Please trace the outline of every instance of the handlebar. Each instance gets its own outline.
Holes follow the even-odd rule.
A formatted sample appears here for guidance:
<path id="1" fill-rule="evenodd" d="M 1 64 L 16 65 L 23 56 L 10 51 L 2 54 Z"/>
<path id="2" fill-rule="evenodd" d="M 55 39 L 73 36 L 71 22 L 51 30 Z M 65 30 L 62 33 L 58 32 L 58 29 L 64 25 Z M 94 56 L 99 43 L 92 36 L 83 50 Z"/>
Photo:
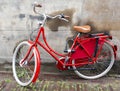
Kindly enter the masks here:
<path id="1" fill-rule="evenodd" d="M 61 20 L 63 20 L 67 22 L 68 22 L 70 21 L 66 19 L 66 18 L 70 17 L 63 14 L 58 14 L 60 15 L 52 16 L 47 15 L 48 18 L 53 19 L 57 18 Z"/>
<path id="2" fill-rule="evenodd" d="M 45 16 L 46 20 L 47 18 L 52 19 L 53 19 L 57 18 L 61 20 L 63 20 L 67 22 L 69 22 L 69 20 L 65 18 L 71 18 L 69 16 L 62 14 L 57 15 L 55 16 L 51 16 L 43 14 L 41 14 L 36 11 L 36 7 L 42 8 L 41 7 L 43 6 L 41 5 L 36 2 L 34 2 L 33 7 L 33 9 L 34 13 Z"/>

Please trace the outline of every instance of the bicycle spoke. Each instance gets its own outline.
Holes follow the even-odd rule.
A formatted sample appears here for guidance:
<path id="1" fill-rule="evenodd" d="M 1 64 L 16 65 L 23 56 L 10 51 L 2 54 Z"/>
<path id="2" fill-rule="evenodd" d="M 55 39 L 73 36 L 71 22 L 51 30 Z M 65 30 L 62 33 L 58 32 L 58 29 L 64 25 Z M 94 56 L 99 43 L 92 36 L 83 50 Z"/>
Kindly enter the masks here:
<path id="1" fill-rule="evenodd" d="M 93 79 L 98 78 L 105 75 L 111 68 L 114 62 L 114 54 L 112 49 L 111 46 L 106 43 L 102 46 L 102 47 L 101 51 L 95 63 L 94 64 L 90 64 L 82 66 L 83 67 L 75 68 L 78 70 L 75 70 L 75 72 L 77 75 L 86 79 Z"/>

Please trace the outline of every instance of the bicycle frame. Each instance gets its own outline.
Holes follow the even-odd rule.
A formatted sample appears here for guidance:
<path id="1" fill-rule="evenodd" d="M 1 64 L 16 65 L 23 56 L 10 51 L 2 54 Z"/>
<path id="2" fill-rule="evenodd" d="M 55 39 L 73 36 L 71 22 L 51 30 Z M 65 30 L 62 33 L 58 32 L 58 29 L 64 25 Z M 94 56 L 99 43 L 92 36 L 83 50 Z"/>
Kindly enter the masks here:
<path id="1" fill-rule="evenodd" d="M 40 26 L 38 34 L 35 40 L 35 41 L 28 40 L 28 41 L 31 45 L 31 46 L 28 50 L 24 58 L 20 63 L 21 64 L 27 59 L 33 47 L 34 48 L 36 49 L 38 54 L 37 55 L 37 60 L 39 64 L 40 62 L 40 55 L 39 51 L 37 47 L 38 45 L 42 47 L 45 50 L 56 60 L 57 64 L 56 64 L 58 69 L 61 70 L 67 70 L 72 67 L 75 66 L 75 67 L 79 67 L 83 66 L 87 64 L 94 64 L 96 61 L 101 51 L 102 47 L 104 43 L 105 42 L 109 43 L 112 47 L 114 52 L 114 56 L 116 57 L 117 46 L 113 45 L 112 43 L 107 40 L 107 38 L 111 38 L 112 37 L 107 35 L 101 34 L 96 34 L 96 37 L 91 37 L 83 38 L 85 37 L 81 38 L 79 37 L 79 33 L 74 40 L 72 47 L 69 49 L 71 50 L 75 49 L 74 50 L 76 51 L 72 53 L 72 52 L 65 54 L 61 54 L 53 50 L 48 44 L 46 40 L 45 33 L 44 34 L 44 29 L 45 28 L 41 27 Z M 83 45 L 86 44 L 88 42 L 90 43 L 89 41 L 94 40 L 93 43 L 91 43 L 91 46 L 96 47 L 95 41 L 99 36 L 99 41 L 98 43 L 100 47 L 99 50 L 98 48 L 95 56 L 91 55 L 94 54 L 95 49 L 90 52 L 87 48 L 87 45 Z M 35 82 L 38 76 L 40 71 L 40 67 L 37 66 L 36 74 L 33 80 L 31 81 L 34 82 Z M 42 34 L 42 37 L 44 41 L 45 45 L 40 41 L 39 40 L 39 39 Z M 31 58 L 35 55 L 33 53 L 32 55 L 29 59 L 30 62 Z M 63 58 L 63 60 L 62 60 L 56 56 L 59 56 Z M 64 61 L 68 58 L 69 58 L 68 62 L 66 62 Z M 76 44 L 80 44 L 78 45 L 76 47 Z M 88 47 L 90 50 L 91 48 Z M 78 52 L 82 51 L 81 52 L 81 53 Z"/>
<path id="2" fill-rule="evenodd" d="M 53 50 L 48 44 L 46 40 L 46 38 L 44 32 L 44 28 L 42 27 L 40 27 L 38 34 L 38 35 L 35 40 L 35 41 L 28 40 L 28 41 L 31 45 L 31 46 L 25 56 L 21 63 L 25 61 L 24 60 L 28 57 L 30 52 L 33 47 L 37 47 L 37 45 L 41 46 L 43 48 L 54 58 L 56 59 L 54 60 L 56 60 L 62 64 L 63 64 L 59 59 L 57 56 L 65 57 L 67 55 L 65 54 L 60 54 Z M 46 46 L 43 45 L 45 44 L 42 44 L 39 40 L 39 38 L 42 33 L 42 35 L 43 39 Z M 33 55 L 32 54 L 32 56 L 33 56 Z M 30 58 L 31 58 L 31 57 L 30 56 Z"/>
<path id="3" fill-rule="evenodd" d="M 61 54 L 53 50 L 48 44 L 46 40 L 45 34 L 44 31 L 44 27 L 41 26 L 39 29 L 38 35 L 37 36 L 35 40 L 36 41 L 33 41 L 29 40 L 28 42 L 32 45 L 29 49 L 24 59 L 23 61 L 22 59 L 22 62 L 28 57 L 30 52 L 33 47 L 37 47 L 38 44 L 40 46 L 47 51 L 59 64 L 61 67 L 61 65 L 66 67 L 71 66 L 81 66 L 87 64 L 91 64 L 95 63 L 98 56 L 101 50 L 102 46 L 106 40 L 107 38 L 111 38 L 112 37 L 107 35 L 101 34 L 97 34 L 96 33 L 97 37 L 88 38 L 84 39 L 86 38 L 79 38 L 79 34 L 75 39 L 74 42 L 71 48 L 71 50 L 75 48 L 74 47 L 76 44 L 77 41 L 80 45 L 82 49 L 83 47 L 85 55 L 92 61 L 88 61 L 88 58 L 87 60 L 86 58 L 87 61 L 85 61 L 84 62 L 85 58 L 81 59 L 83 62 L 84 63 L 80 62 L 76 63 L 77 64 L 72 64 L 72 60 L 74 59 L 78 59 L 77 58 L 78 53 L 71 53 L 65 54 Z M 91 55 L 92 53 L 93 55 L 94 49 L 91 54 L 90 52 L 89 52 L 87 48 L 86 50 L 86 46 L 82 45 L 85 43 L 91 40 L 96 40 L 94 39 L 98 38 L 99 35 L 99 43 L 97 43 L 101 45 L 101 47 L 97 52 L 95 57 Z M 69 61 L 70 59 L 69 63 L 65 63 L 58 58 L 57 56 L 59 56 L 65 58 L 69 56 L 70 57 Z M 39 39 L 42 34 L 42 37 L 44 41 L 45 45 L 40 41 L 39 40 Z M 95 43 L 94 42 L 92 45 L 92 47 L 94 43 L 94 47 L 95 47 Z M 81 55 L 82 57 L 82 53 L 80 53 L 79 56 Z M 64 68 L 60 70 L 65 70 Z M 114 46 L 113 47 L 115 50 Z"/>

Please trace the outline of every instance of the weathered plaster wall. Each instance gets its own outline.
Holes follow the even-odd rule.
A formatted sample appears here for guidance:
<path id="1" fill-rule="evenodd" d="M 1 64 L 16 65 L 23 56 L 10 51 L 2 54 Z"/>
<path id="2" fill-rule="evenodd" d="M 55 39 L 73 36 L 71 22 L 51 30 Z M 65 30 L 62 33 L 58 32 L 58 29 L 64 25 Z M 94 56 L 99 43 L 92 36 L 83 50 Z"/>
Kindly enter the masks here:
<path id="1" fill-rule="evenodd" d="M 115 36 L 119 39 L 120 39 L 119 34 L 120 36 L 120 25 L 119 27 L 120 21 L 120 12 L 119 14 L 120 6 L 120 1 L 118 0 L 36 0 L 37 1 L 41 3 L 43 7 L 41 9 L 37 9 L 42 13 L 44 13 L 54 15 L 58 13 L 63 13 L 70 16 L 71 18 L 69 23 L 64 23 L 66 22 L 56 20 L 48 22 L 47 25 L 49 27 L 46 27 L 46 33 L 48 41 L 53 48 L 58 51 L 61 52 L 63 51 L 65 43 L 65 38 L 66 40 L 67 36 L 71 36 L 73 32 L 72 26 L 75 25 L 83 25 L 88 24 L 92 26 L 92 31 L 109 31 Z M 35 0 L 5 0 L 0 0 L 0 44 L 1 42 L 0 49 L 0 56 L 1 60 L 0 61 L 10 60 L 12 57 L 12 53 L 15 46 L 18 41 L 29 37 L 30 30 L 34 29 L 37 27 L 37 23 L 38 15 L 35 15 L 32 10 L 32 5 Z M 51 32 L 53 31 L 58 31 L 56 32 Z"/>

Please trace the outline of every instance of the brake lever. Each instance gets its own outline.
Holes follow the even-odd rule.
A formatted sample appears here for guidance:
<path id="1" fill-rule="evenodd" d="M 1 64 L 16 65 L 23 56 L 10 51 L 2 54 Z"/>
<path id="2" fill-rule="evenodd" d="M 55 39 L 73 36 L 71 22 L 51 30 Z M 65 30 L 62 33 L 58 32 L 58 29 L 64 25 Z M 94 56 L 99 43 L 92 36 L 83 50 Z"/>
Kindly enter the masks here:
<path id="1" fill-rule="evenodd" d="M 64 18 L 58 18 L 67 22 L 68 22 L 70 21 Z"/>
<path id="2" fill-rule="evenodd" d="M 69 20 L 65 19 L 70 17 L 63 14 L 59 14 L 62 15 L 58 18 L 67 22 L 69 22 Z"/>

